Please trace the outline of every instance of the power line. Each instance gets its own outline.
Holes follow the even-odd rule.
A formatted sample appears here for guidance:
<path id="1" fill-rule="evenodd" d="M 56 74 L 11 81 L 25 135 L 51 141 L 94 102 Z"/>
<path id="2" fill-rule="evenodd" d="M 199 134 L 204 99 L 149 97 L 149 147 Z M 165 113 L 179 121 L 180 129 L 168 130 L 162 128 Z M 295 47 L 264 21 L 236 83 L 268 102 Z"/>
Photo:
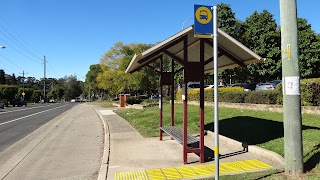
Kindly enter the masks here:
<path id="1" fill-rule="evenodd" d="M 0 16 L 0 18 L 9 28 L 10 30 L 11 28 L 12 33 L 13 31 L 15 35 L 16 34 L 18 38 L 19 38 L 27 45 L 32 49 L 38 53 L 39 54 L 44 54 L 40 52 L 34 48 L 25 40 L 19 35 L 20 34 L 16 32 L 3 17 Z M 39 56 L 34 53 L 27 48 L 25 48 L 29 50 L 27 51 L 31 51 L 30 52 L 38 57 L 42 57 L 40 56 Z M 23 44 L 24 43 L 19 43 L 21 44 L 25 47 Z M 18 42 L 20 42 L 19 39 Z M 16 39 L 15 37 L 14 39 Z"/>
<path id="2" fill-rule="evenodd" d="M 15 71 L 18 71 L 26 69 L 26 67 L 23 68 L 15 63 L 13 61 L 6 57 L 1 54 L 0 55 L 3 59 L 4 59 L 8 61 L 13 65 L 15 66 L 12 66 L 8 64 L 5 64 L 2 60 L 1 64 L 3 68 L 4 66 L 2 65 L 10 66 L 11 71 L 13 69 L 11 68 L 16 69 L 16 67 L 20 69 Z M 31 73 L 28 74 L 31 75 L 35 77 L 35 74 Z M 31 67 L 27 68 L 27 69 L 31 69 L 29 68 Z"/>
<path id="3" fill-rule="evenodd" d="M 22 70 L 23 70 L 23 68 L 13 62 L 13 61 L 6 57 L 1 54 L 0 55 L 0 56 L 14 65 Z"/>
<path id="4" fill-rule="evenodd" d="M 6 34 L 2 31 L 0 29 L 0 33 L 1 33 L 10 41 L 18 47 L 24 51 L 37 59 L 42 59 L 36 56 L 38 55 L 36 55 L 29 50 L 14 37 L 0 24 L 0 28 L 1 27 L 8 33 Z"/>
<path id="5" fill-rule="evenodd" d="M 1 40 L 7 44 L 15 50 L 29 59 L 35 62 L 40 64 L 40 62 L 38 62 L 35 60 L 31 58 L 25 54 L 21 52 L 21 51 L 17 49 L 9 43 L 3 39 L 1 37 L 0 40 Z"/>

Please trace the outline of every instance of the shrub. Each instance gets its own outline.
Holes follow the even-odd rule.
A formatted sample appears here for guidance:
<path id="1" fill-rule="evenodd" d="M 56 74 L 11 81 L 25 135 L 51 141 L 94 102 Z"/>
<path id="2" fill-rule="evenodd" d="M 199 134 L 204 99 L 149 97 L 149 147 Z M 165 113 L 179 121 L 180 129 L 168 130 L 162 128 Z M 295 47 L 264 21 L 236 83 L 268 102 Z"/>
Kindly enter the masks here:
<path id="1" fill-rule="evenodd" d="M 283 99 L 282 88 L 282 84 L 281 83 L 277 85 L 276 88 L 276 89 L 278 92 L 276 103 L 276 104 L 281 105 L 283 104 Z"/>
<path id="2" fill-rule="evenodd" d="M 16 95 L 18 91 L 18 87 L 13 85 L 0 85 L 0 99 L 4 99 L 8 101 L 9 101 L 15 98 L 15 94 Z"/>
<path id="3" fill-rule="evenodd" d="M 139 97 L 129 97 L 126 99 L 126 103 L 128 104 L 132 104 L 130 105 L 135 104 L 140 104 L 143 100 Z"/>
<path id="4" fill-rule="evenodd" d="M 219 101 L 223 102 L 238 103 L 244 103 L 245 101 L 246 96 L 251 92 L 225 92 L 224 95 L 223 93 L 219 99 Z"/>
<path id="5" fill-rule="evenodd" d="M 25 94 L 24 99 L 27 101 L 31 101 L 32 96 L 34 91 L 34 89 L 30 88 L 26 88 L 22 89 L 24 88 L 19 88 L 18 90 L 18 94 L 17 92 L 16 98 L 20 98 L 24 97 L 22 95 L 23 91 Z"/>
<path id="6" fill-rule="evenodd" d="M 313 95 L 312 88 L 309 83 L 302 83 L 300 86 L 301 95 L 300 93 L 301 99 L 301 105 L 305 106 L 309 106 L 312 105 L 313 98 L 312 97 Z"/>
<path id="7" fill-rule="evenodd" d="M 301 82 L 300 87 L 301 95 L 301 105 L 306 106 L 311 106 L 309 105 L 318 106 L 320 105 L 320 78 L 314 78 L 312 79 L 304 79 L 299 82 Z M 283 104 L 282 85 L 278 85 L 277 88 L 278 92 L 279 91 L 277 99 L 277 104 Z"/>
<path id="8" fill-rule="evenodd" d="M 276 90 L 269 90 L 267 91 L 253 91 L 247 94 L 247 96 L 245 98 L 245 103 L 262 104 L 276 104 L 277 102 L 278 91 Z"/>
<path id="9" fill-rule="evenodd" d="M 34 102 L 39 102 L 40 100 L 41 95 L 42 97 L 42 91 L 40 90 L 34 90 L 31 97 L 31 101 Z"/>
<path id="10" fill-rule="evenodd" d="M 243 88 L 239 87 L 221 87 L 223 88 L 218 88 L 218 95 L 220 100 L 221 98 L 221 96 L 226 93 L 229 92 L 243 92 L 244 90 Z M 198 89 L 188 89 L 188 100 L 191 101 L 199 101 L 200 99 L 200 90 Z M 206 101 L 210 101 L 212 102 L 214 98 L 214 89 L 212 88 L 208 88 L 210 89 L 204 89 L 204 100 Z M 180 90 L 178 90 L 176 94 L 176 99 L 178 100 L 182 100 L 182 91 Z"/>

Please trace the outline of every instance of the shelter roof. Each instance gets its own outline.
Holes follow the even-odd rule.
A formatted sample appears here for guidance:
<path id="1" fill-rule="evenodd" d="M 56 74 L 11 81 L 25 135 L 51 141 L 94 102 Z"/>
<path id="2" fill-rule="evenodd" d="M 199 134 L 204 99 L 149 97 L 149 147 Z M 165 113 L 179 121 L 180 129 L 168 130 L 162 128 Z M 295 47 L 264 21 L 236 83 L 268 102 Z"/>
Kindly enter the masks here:
<path id="1" fill-rule="evenodd" d="M 184 49 L 184 41 L 187 37 L 187 50 L 188 62 L 200 62 L 200 38 L 194 36 L 193 25 L 183 30 L 159 43 L 145 51 L 139 54 L 135 54 L 126 70 L 126 73 L 131 73 L 138 70 L 143 67 L 148 65 L 158 59 L 162 55 L 166 54 L 172 58 L 177 62 L 183 65 Z M 262 58 L 238 41 L 226 33 L 219 29 L 218 30 L 218 69 L 226 69 L 235 67 L 240 66 L 245 66 L 249 64 L 259 62 Z M 213 43 L 212 39 L 201 39 L 205 42 L 204 49 L 204 53 L 205 65 L 204 70 L 206 73 L 212 71 L 214 67 L 213 60 Z"/>

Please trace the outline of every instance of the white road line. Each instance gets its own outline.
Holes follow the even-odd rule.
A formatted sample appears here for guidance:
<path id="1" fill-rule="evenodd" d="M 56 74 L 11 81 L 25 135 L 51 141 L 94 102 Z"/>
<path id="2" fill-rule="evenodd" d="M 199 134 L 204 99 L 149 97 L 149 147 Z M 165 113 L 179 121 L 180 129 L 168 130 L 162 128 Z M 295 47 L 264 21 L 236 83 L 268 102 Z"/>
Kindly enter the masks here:
<path id="1" fill-rule="evenodd" d="M 3 114 L 13 112 L 23 111 L 26 110 L 39 108 L 44 107 L 53 106 L 51 105 L 47 105 L 45 106 L 40 106 L 29 108 L 21 109 L 10 111 L 0 112 L 0 114 Z"/>
<path id="2" fill-rule="evenodd" d="M 63 105 L 61 106 L 60 106 L 50 109 L 43 111 L 42 111 L 32 114 L 22 117 L 12 120 L 2 123 L 0 123 L 0 126 L 6 124 L 13 122 L 18 121 L 22 119 L 26 118 L 39 114 L 53 110 L 58 108 L 66 106 L 67 105 Z"/>

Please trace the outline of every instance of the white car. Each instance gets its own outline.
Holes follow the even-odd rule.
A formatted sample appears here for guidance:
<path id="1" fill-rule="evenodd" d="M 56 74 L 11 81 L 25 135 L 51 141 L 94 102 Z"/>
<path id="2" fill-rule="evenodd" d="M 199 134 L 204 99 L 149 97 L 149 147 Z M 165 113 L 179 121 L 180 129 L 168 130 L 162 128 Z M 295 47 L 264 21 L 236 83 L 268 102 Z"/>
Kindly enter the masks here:
<path id="1" fill-rule="evenodd" d="M 70 103 L 71 102 L 76 102 L 76 100 L 75 99 L 71 99 Z"/>

